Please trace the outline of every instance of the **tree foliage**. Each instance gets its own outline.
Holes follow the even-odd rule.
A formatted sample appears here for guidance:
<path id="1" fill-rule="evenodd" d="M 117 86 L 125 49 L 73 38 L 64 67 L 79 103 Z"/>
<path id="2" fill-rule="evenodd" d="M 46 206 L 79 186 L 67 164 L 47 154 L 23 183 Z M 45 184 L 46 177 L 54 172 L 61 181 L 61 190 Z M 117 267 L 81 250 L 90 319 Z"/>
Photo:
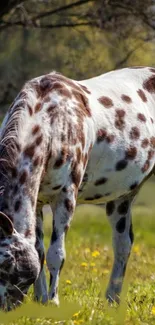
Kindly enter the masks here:
<path id="1" fill-rule="evenodd" d="M 1 0 L 0 5 L 0 23 L 1 29 L 13 26 L 20 26 L 34 28 L 52 28 L 69 27 L 85 25 L 93 26 L 113 32 L 113 31 L 118 32 L 123 36 L 130 32 L 133 27 L 138 27 L 140 28 L 147 27 L 151 30 L 155 29 L 155 0 L 74 0 L 76 1 L 68 0 L 26 0 Z"/>
<path id="2" fill-rule="evenodd" d="M 154 65 L 154 56 L 155 2 L 154 0 L 22 0 L 0 0 L 0 7 L 0 105 L 2 109 L 10 103 L 25 81 L 30 78 L 43 74 L 52 70 L 57 70 L 72 78 L 80 79 L 90 77 L 110 70 L 128 65 Z"/>

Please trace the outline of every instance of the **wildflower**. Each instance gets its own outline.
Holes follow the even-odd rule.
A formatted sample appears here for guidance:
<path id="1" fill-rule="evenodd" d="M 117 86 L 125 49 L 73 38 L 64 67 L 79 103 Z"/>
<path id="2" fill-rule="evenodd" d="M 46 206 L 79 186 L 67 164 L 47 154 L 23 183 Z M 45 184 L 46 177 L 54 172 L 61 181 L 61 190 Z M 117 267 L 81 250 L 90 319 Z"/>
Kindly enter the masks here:
<path id="1" fill-rule="evenodd" d="M 152 314 L 155 315 L 155 306 L 153 306 L 152 309 Z"/>
<path id="2" fill-rule="evenodd" d="M 138 255 L 140 255 L 140 249 L 139 245 L 135 245 L 133 248 L 133 252 Z"/>
<path id="3" fill-rule="evenodd" d="M 71 282 L 70 280 L 66 280 L 66 284 L 69 284 L 70 286 Z"/>
<path id="4" fill-rule="evenodd" d="M 78 317 L 79 313 L 80 315 L 80 310 L 79 312 L 73 314 L 73 317 Z"/>
<path id="5" fill-rule="evenodd" d="M 93 272 L 96 273 L 97 273 L 98 269 L 97 271 L 97 268 L 93 268 Z"/>
<path id="6" fill-rule="evenodd" d="M 92 253 L 92 257 L 98 257 L 100 254 L 100 252 L 96 250 L 95 249 Z"/>
<path id="7" fill-rule="evenodd" d="M 108 269 L 104 269 L 103 272 L 104 276 L 105 275 L 109 273 L 109 270 Z"/>
<path id="8" fill-rule="evenodd" d="M 88 263 L 84 262 L 82 262 L 81 265 L 83 267 L 87 267 L 88 265 Z"/>

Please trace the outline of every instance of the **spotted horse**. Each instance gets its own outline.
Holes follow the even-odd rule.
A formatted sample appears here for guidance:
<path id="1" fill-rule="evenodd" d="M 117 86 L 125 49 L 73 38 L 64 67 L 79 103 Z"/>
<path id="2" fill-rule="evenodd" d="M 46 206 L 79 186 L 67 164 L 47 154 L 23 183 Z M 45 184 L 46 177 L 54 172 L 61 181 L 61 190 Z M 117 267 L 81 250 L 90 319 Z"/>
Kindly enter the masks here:
<path id="1" fill-rule="evenodd" d="M 65 246 L 64 241 L 77 203 L 105 203 L 107 216 L 111 225 L 113 234 L 114 262 L 111 276 L 106 295 L 109 301 L 119 301 L 123 279 L 133 240 L 131 213 L 131 206 L 135 197 L 144 181 L 154 172 L 155 132 L 155 69 L 147 67 L 137 67 L 113 71 L 91 79 L 80 81 L 71 80 L 56 72 L 51 73 L 31 80 L 25 84 L 9 109 L 3 121 L 0 133 L 0 307 L 8 310 L 22 301 L 31 284 L 34 284 L 34 293 L 35 299 L 44 303 L 49 299 L 58 304 L 58 285 L 60 273 L 65 259 Z M 53 214 L 53 227 L 51 239 L 46 258 L 47 264 L 50 274 L 50 287 L 48 295 L 43 265 L 44 263 L 43 225 L 42 209 L 44 204 L 50 204 Z"/>

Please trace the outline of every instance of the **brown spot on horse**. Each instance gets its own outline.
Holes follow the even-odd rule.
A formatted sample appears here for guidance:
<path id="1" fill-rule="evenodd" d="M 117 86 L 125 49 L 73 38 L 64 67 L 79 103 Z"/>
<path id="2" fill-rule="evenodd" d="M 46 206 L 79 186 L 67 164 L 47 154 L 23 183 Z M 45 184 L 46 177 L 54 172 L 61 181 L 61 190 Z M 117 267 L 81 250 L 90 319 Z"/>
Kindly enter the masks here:
<path id="1" fill-rule="evenodd" d="M 39 125 L 35 125 L 32 129 L 32 135 L 34 135 L 40 131 L 40 126 Z"/>
<path id="2" fill-rule="evenodd" d="M 148 78 L 148 79 L 143 82 L 143 88 L 149 92 L 150 93 L 154 93 L 155 91 L 155 77 L 153 74 L 152 76 Z"/>
<path id="3" fill-rule="evenodd" d="M 105 96 L 100 96 L 102 97 L 98 98 L 99 103 L 103 105 L 103 106 L 107 108 L 111 108 L 113 106 L 113 102 L 109 97 Z"/>
<path id="4" fill-rule="evenodd" d="M 124 102 L 128 103 L 128 104 L 132 102 L 131 96 L 130 98 L 128 95 L 122 94 L 121 98 Z"/>
<path id="5" fill-rule="evenodd" d="M 136 147 L 132 147 L 132 145 L 130 148 L 125 151 L 125 159 L 127 159 L 131 160 L 135 159 L 136 155 L 137 155 L 137 151 Z"/>
<path id="6" fill-rule="evenodd" d="M 135 140 L 139 139 L 140 135 L 140 132 L 138 127 L 132 127 L 130 133 L 130 138 L 134 140 Z"/>
<path id="7" fill-rule="evenodd" d="M 140 113 L 138 113 L 137 116 L 138 120 L 140 120 L 142 122 L 146 122 L 146 118 L 144 114 Z"/>
<path id="8" fill-rule="evenodd" d="M 143 148 L 147 148 L 149 144 L 149 140 L 146 138 L 144 138 L 141 143 L 141 147 Z"/>
<path id="9" fill-rule="evenodd" d="M 123 130 L 125 126 L 124 115 L 125 117 L 125 111 L 121 109 L 117 109 L 116 111 L 115 120 L 115 127 L 120 130 Z"/>
<path id="10" fill-rule="evenodd" d="M 20 176 L 19 179 L 20 184 L 22 185 L 26 182 L 28 174 L 26 170 L 23 170 L 23 171 Z"/>
<path id="11" fill-rule="evenodd" d="M 147 98 L 143 90 L 141 89 L 140 88 L 137 92 L 139 96 L 142 100 L 143 102 L 147 102 Z"/>

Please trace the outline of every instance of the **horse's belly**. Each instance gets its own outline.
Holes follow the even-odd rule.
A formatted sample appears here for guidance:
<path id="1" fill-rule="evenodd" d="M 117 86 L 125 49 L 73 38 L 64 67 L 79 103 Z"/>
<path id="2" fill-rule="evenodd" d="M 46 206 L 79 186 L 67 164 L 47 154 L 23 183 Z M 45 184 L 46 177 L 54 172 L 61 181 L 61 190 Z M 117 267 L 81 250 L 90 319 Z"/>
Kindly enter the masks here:
<path id="1" fill-rule="evenodd" d="M 82 188 L 82 186 L 79 191 L 78 196 L 77 202 L 80 204 L 84 203 L 93 204 L 98 204 L 105 203 L 109 201 L 114 200 L 123 195 L 127 194 L 129 191 L 129 189 L 127 187 L 114 184 L 114 186 L 112 186 L 112 182 L 111 184 L 103 185 L 100 186 L 100 188 L 95 188 L 97 187 L 92 184 L 90 184 L 85 188 L 86 187 Z"/>
<path id="2" fill-rule="evenodd" d="M 132 159 L 132 156 L 125 160 L 119 151 L 107 150 L 106 154 L 101 155 L 101 153 L 95 152 L 91 155 L 90 160 L 87 167 L 83 181 L 79 190 L 78 199 L 78 203 L 94 203 L 92 204 L 103 203 L 112 200 L 116 199 L 123 195 L 126 195 L 139 186 L 141 182 L 145 179 L 152 169 L 154 164 L 154 159 L 149 161 L 149 167 L 146 173 L 143 170 L 146 164 L 148 153 L 139 151 L 134 159 Z"/>
<path id="3" fill-rule="evenodd" d="M 123 173 L 119 173 L 117 174 L 113 172 L 106 173 L 100 174 L 98 172 L 98 177 L 94 177 L 96 176 L 91 174 L 89 179 L 89 172 L 87 176 L 88 177 L 88 181 L 82 183 L 80 188 L 79 190 L 78 199 L 78 203 L 91 203 L 95 204 L 107 202 L 111 200 L 114 200 L 123 195 L 125 195 L 135 188 L 140 184 L 142 180 L 138 172 L 138 168 L 133 168 L 131 172 L 129 170 Z"/>
<path id="4" fill-rule="evenodd" d="M 146 150 L 141 150 L 141 147 L 134 148 L 125 143 L 124 138 L 119 144 L 118 141 L 111 145 L 104 143 L 100 146 L 95 144 L 90 155 L 88 163 L 78 194 L 77 203 L 91 203 L 96 204 L 105 202 L 116 199 L 123 195 L 126 195 L 138 187 L 151 171 L 154 165 L 154 151 L 149 148 Z M 69 162 L 67 162 L 62 167 L 56 170 L 51 168 L 46 175 L 42 184 L 41 185 L 39 193 L 39 198 L 43 203 L 53 202 L 61 190 L 66 185 L 71 173 Z M 128 151 L 125 149 L 129 147 Z"/>

